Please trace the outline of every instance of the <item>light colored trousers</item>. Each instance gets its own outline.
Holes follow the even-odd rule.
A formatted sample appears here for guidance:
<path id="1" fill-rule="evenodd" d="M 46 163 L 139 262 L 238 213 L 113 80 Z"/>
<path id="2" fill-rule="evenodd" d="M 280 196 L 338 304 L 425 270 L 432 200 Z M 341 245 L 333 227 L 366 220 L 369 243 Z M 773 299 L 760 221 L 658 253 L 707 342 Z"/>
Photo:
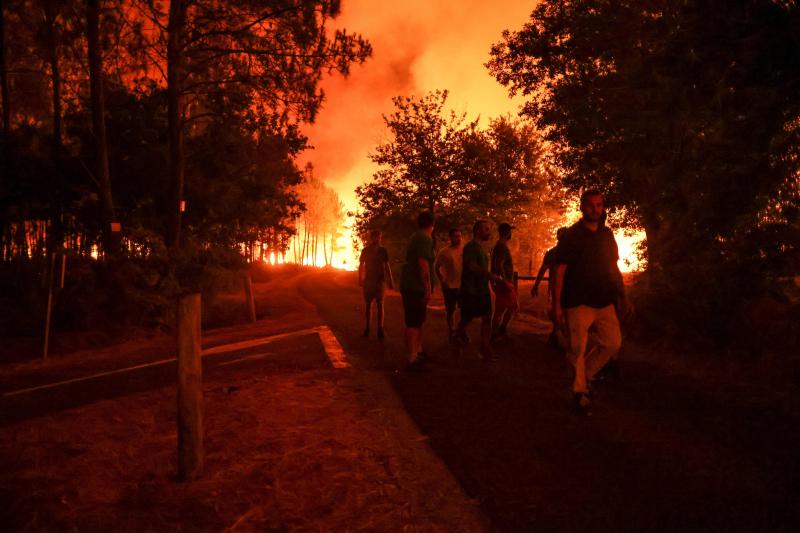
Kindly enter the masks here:
<path id="1" fill-rule="evenodd" d="M 588 393 L 588 382 L 620 349 L 622 340 L 620 327 L 615 308 L 611 305 L 598 309 L 583 305 L 564 309 L 568 332 L 568 345 L 567 356 L 575 371 L 575 379 L 573 385 L 573 393 Z"/>

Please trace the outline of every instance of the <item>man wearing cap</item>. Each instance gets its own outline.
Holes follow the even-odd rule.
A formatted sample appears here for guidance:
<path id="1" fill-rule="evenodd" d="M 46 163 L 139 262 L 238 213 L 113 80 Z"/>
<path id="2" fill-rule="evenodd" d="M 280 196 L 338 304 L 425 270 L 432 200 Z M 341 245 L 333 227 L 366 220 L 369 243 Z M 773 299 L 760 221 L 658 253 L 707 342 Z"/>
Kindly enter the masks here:
<path id="1" fill-rule="evenodd" d="M 495 307 L 492 322 L 492 339 L 507 335 L 507 326 L 518 309 L 518 295 L 513 283 L 513 276 L 514 270 L 512 256 L 508 245 L 513 227 L 505 222 L 498 225 L 498 240 L 491 253 L 491 272 L 497 276 L 497 280 L 492 282 L 492 288 L 495 294 Z"/>

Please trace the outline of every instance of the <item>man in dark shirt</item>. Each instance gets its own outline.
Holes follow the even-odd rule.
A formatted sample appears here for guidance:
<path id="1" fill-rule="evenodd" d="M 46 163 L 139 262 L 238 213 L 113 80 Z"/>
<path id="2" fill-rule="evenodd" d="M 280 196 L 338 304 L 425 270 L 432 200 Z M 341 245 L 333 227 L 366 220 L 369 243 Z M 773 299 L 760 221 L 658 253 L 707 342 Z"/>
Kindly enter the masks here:
<path id="1" fill-rule="evenodd" d="M 531 290 L 531 297 L 538 297 L 538 289 L 546 271 L 549 277 L 549 283 L 548 297 L 551 301 L 554 286 L 553 281 L 554 272 L 556 265 L 556 256 L 557 246 L 554 246 L 545 253 L 544 257 L 533 286 Z M 556 231 L 557 244 L 566 232 L 568 228 L 562 227 Z"/>
<path id="2" fill-rule="evenodd" d="M 553 304 L 553 317 L 560 328 L 564 329 L 569 340 L 568 358 L 574 367 L 575 377 L 572 388 L 576 407 L 583 414 L 590 414 L 590 407 L 588 382 L 620 349 L 622 339 L 615 304 L 626 314 L 632 310 L 625 297 L 621 274 L 617 266 L 618 252 L 617 244 L 610 229 L 601 224 L 605 208 L 602 194 L 595 190 L 589 190 L 581 196 L 582 219 L 568 229 L 558 245 Z M 586 352 L 590 331 L 594 346 Z"/>
<path id="3" fill-rule="evenodd" d="M 422 344 L 422 328 L 426 318 L 427 305 L 431 297 L 432 287 L 433 268 L 435 256 L 432 234 L 434 226 L 434 218 L 430 211 L 421 212 L 418 218 L 419 231 L 413 235 L 407 249 L 406 258 L 401 277 L 400 287 L 404 311 L 406 348 L 408 352 L 408 370 L 420 370 L 424 364 Z"/>
<path id="4" fill-rule="evenodd" d="M 513 282 L 514 269 L 512 256 L 508 244 L 511 237 L 512 226 L 505 222 L 498 225 L 498 241 L 492 250 L 491 259 L 491 272 L 501 279 L 492 283 L 492 288 L 495 294 L 495 308 L 492 320 L 492 339 L 507 335 L 506 331 L 508 324 L 518 309 L 518 294 Z"/>
<path id="5" fill-rule="evenodd" d="M 392 273 L 389 264 L 389 258 L 387 250 L 381 245 L 382 233 L 376 229 L 370 232 L 370 241 L 364 248 L 360 256 L 359 269 L 359 284 L 363 289 L 363 293 L 365 305 L 365 326 L 364 337 L 369 337 L 371 312 L 371 304 L 374 299 L 376 305 L 377 333 L 378 339 L 384 339 L 384 309 L 383 304 L 386 285 L 393 289 Z"/>
<path id="6" fill-rule="evenodd" d="M 461 316 L 455 337 L 466 343 L 468 339 L 465 330 L 472 319 L 481 317 L 481 346 L 479 352 L 480 356 L 485 359 L 493 359 L 489 344 L 491 331 L 491 320 L 492 310 L 491 295 L 489 289 L 489 281 L 497 282 L 502 281 L 500 277 L 490 272 L 488 256 L 480 243 L 490 239 L 490 228 L 486 221 L 478 220 L 473 227 L 473 239 L 464 246 L 462 257 L 463 264 L 462 271 L 460 300 Z"/>

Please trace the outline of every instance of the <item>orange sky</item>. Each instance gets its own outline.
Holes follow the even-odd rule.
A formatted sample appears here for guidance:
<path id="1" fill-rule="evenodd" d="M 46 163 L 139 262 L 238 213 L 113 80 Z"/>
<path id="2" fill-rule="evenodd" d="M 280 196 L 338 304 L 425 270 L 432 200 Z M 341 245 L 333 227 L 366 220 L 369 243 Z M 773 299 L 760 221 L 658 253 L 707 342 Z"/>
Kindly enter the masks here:
<path id="1" fill-rule="evenodd" d="M 324 82 L 327 99 L 316 123 L 305 130 L 315 148 L 305 153 L 302 162 L 311 161 L 316 168 L 316 175 L 337 191 L 349 210 L 357 207 L 353 189 L 371 176 L 375 169 L 367 156 L 385 136 L 381 115 L 391 111 L 391 97 L 398 95 L 422 94 L 433 89 L 449 89 L 449 103 L 455 109 L 486 118 L 516 112 L 519 103 L 510 100 L 505 89 L 494 80 L 483 65 L 488 59 L 491 44 L 501 39 L 502 29 L 519 29 L 529 17 L 535 3 L 531 0 L 511 0 L 496 2 L 481 0 L 408 0 L 395 2 L 379 0 L 342 0 L 342 15 L 336 21 L 337 26 L 364 35 L 372 42 L 374 55 L 364 66 L 356 67 L 348 78 L 335 77 Z"/>

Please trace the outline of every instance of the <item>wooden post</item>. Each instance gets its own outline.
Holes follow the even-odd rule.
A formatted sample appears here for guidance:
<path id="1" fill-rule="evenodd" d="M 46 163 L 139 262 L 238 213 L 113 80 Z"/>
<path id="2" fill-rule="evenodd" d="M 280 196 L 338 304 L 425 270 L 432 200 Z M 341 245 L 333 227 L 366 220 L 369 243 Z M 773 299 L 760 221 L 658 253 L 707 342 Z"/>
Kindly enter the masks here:
<path id="1" fill-rule="evenodd" d="M 190 481 L 198 478 L 202 475 L 204 454 L 203 445 L 201 331 L 201 297 L 198 292 L 181 298 L 178 303 L 177 317 L 178 385 L 177 403 L 178 411 L 177 421 L 178 427 L 178 478 L 182 481 Z"/>
<path id="2" fill-rule="evenodd" d="M 43 358 L 48 358 L 50 326 L 51 321 L 54 286 L 54 275 L 56 256 L 56 252 L 51 252 L 48 274 L 48 296 L 46 312 L 46 317 L 44 337 Z"/>
<path id="3" fill-rule="evenodd" d="M 257 318 L 256 313 L 255 301 L 253 293 L 252 284 L 252 280 L 251 276 L 248 272 L 244 278 L 244 284 L 245 298 L 248 311 L 249 317 L 250 322 L 256 322 Z"/>

